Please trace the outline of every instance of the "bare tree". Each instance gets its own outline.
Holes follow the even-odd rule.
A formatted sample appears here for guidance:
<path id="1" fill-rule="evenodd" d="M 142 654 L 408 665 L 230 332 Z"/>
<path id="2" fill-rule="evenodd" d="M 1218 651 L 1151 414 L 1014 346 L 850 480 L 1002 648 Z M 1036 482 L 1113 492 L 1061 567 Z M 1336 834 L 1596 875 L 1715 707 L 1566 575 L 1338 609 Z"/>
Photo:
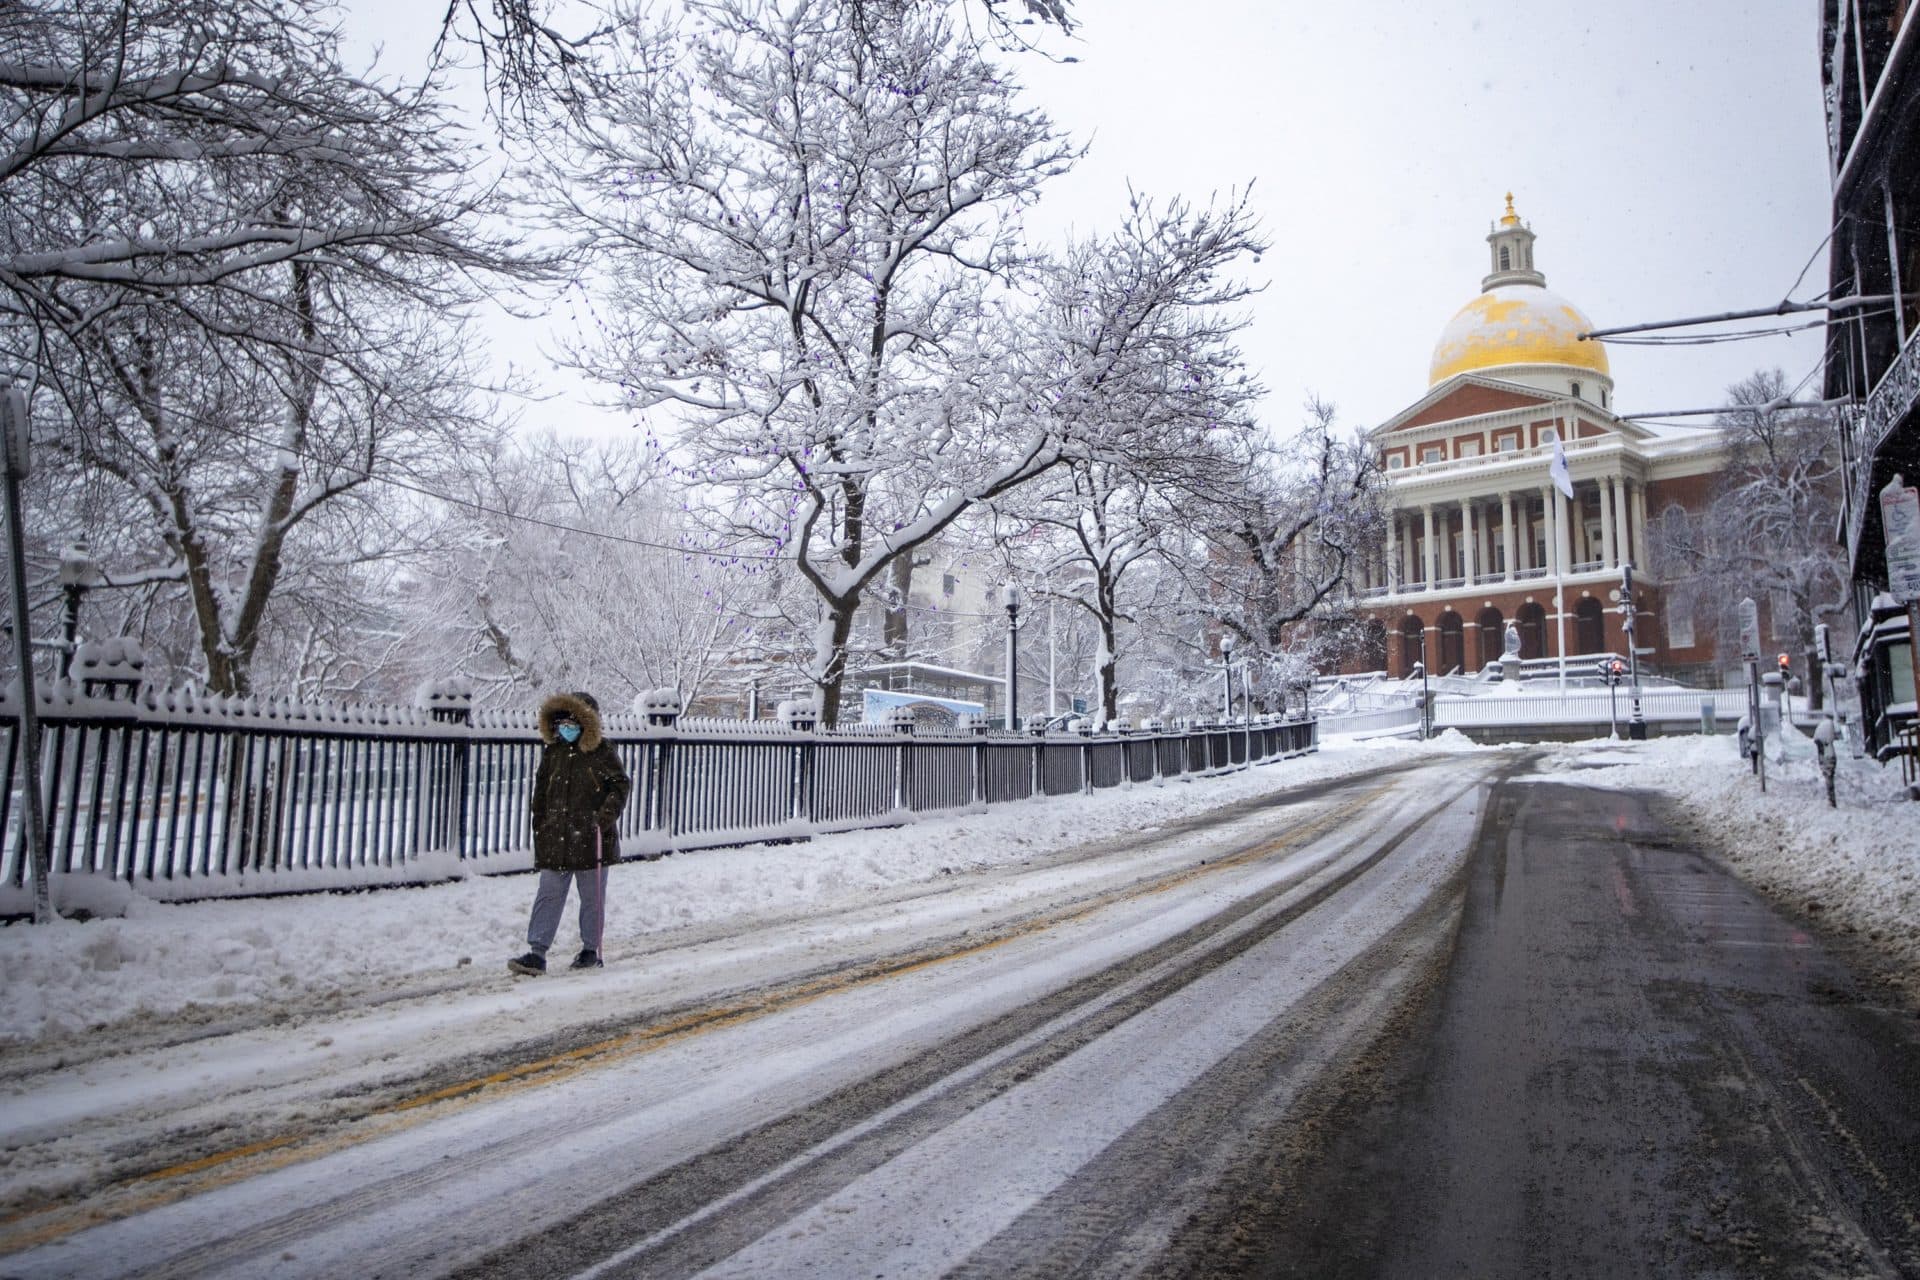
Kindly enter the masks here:
<path id="1" fill-rule="evenodd" d="M 1141 377 L 1163 344 L 1165 316 L 1185 305 L 1242 245 L 1199 236 L 1167 253 L 1139 296 L 1090 298 L 1076 319 L 1100 338 L 1066 345 L 1023 330 L 1032 265 L 1016 234 L 1019 209 L 1078 154 L 1041 115 L 1018 106 L 1010 79 L 924 5 L 868 12 L 860 31 L 837 0 L 808 0 L 782 7 L 756 0 L 693 4 L 687 32 L 640 26 L 625 32 L 631 63 L 578 154 L 554 175 L 576 234 L 604 246 L 616 283 L 606 345 L 581 357 L 641 409 L 671 410 L 668 429 L 696 475 L 726 495 L 708 507 L 715 546 L 787 561 L 812 590 L 820 612 L 806 649 L 830 719 L 836 715 L 854 615 L 871 587 L 974 504 L 1012 490 L 1117 423 L 1106 412 L 1116 388 Z"/>
<path id="2" fill-rule="evenodd" d="M 1785 637 L 1804 656 L 1815 707 L 1822 693 L 1813 627 L 1845 611 L 1849 574 L 1836 532 L 1843 482 L 1837 451 L 1838 433 L 1831 408 L 1793 402 L 1785 374 L 1777 369 L 1759 371 L 1728 388 L 1729 403 L 1740 407 L 1717 420 L 1727 447 L 1727 466 L 1715 476 L 1707 508 L 1695 516 L 1676 506 L 1657 514 L 1651 526 L 1659 576 L 1668 583 L 1678 609 L 1705 609 L 1723 653 L 1737 650 L 1737 601 L 1750 596 L 1767 607 L 1773 634 Z"/>
<path id="3" fill-rule="evenodd" d="M 522 703 L 545 689 L 586 688 L 623 701 L 654 687 L 673 686 L 691 701 L 708 692 L 734 650 L 753 647 L 754 622 L 743 606 L 756 585 L 752 572 L 700 554 L 688 545 L 686 518 L 660 481 L 660 463 L 635 447 L 546 438 L 482 461 L 440 531 L 437 550 L 413 560 L 397 585 L 399 625 L 381 665 L 422 678 L 452 672 L 469 677 L 482 704 Z"/>
<path id="4" fill-rule="evenodd" d="M 1198 606 L 1212 612 L 1222 628 L 1253 644 L 1265 662 L 1283 669 L 1287 679 L 1301 679 L 1338 658 L 1354 640 L 1358 622 L 1352 585 L 1355 571 L 1384 535 L 1383 495 L 1377 460 L 1364 441 L 1337 432 L 1335 407 L 1314 397 L 1306 406 L 1308 422 L 1294 438 L 1279 447 L 1263 444 L 1239 459 L 1240 477 L 1228 501 L 1212 505 L 1202 522 L 1208 553 L 1191 567 Z"/>
<path id="5" fill-rule="evenodd" d="M 478 229 L 492 198 L 476 181 L 472 157 L 426 93 L 387 88 L 344 74 L 320 6 L 301 0 L 173 0 L 152 5 L 86 0 L 71 4 L 19 4 L 0 10 L 0 88 L 8 107 L 0 172 L 0 363 L 35 388 L 36 431 L 70 467 L 117 482 L 145 513 L 150 534 L 129 563 L 108 566 L 112 585 L 177 590 L 193 616 L 209 688 L 244 693 L 297 541 L 330 514 L 346 560 L 379 554 L 368 541 L 387 508 L 343 505 L 377 479 L 429 480 L 466 446 L 488 440 L 467 393 L 475 378 L 453 325 L 487 278 L 531 267 Z"/>

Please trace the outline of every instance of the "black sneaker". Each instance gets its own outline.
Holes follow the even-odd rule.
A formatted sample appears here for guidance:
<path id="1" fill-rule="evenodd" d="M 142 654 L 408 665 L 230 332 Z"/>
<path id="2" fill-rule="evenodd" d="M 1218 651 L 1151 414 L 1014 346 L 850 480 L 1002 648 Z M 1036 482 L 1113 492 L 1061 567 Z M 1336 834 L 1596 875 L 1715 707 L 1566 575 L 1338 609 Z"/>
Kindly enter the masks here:
<path id="1" fill-rule="evenodd" d="M 598 952 L 593 949 L 583 949 L 570 964 L 569 968 L 574 970 L 604 968 L 604 963 Z"/>
<path id="2" fill-rule="evenodd" d="M 509 961 L 508 966 L 511 972 L 528 975 L 540 975 L 546 973 L 546 963 L 543 954 L 530 951 L 526 954 Z"/>

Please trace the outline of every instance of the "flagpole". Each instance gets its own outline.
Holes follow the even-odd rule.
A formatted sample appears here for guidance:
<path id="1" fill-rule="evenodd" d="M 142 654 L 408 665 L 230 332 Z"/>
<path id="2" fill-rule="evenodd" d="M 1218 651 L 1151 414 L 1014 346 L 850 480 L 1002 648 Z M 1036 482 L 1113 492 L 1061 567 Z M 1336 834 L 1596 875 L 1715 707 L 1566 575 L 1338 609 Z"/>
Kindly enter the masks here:
<path id="1" fill-rule="evenodd" d="M 1566 691 L 1566 666 L 1565 557 L 1570 544 L 1567 522 L 1570 517 L 1565 499 L 1571 496 L 1572 487 L 1564 450 L 1566 419 L 1563 413 L 1557 417 L 1557 427 L 1549 476 L 1559 496 L 1553 503 L 1553 546 L 1551 550 L 1555 571 L 1556 628 L 1558 659 L 1558 687 L 1563 696 Z"/>

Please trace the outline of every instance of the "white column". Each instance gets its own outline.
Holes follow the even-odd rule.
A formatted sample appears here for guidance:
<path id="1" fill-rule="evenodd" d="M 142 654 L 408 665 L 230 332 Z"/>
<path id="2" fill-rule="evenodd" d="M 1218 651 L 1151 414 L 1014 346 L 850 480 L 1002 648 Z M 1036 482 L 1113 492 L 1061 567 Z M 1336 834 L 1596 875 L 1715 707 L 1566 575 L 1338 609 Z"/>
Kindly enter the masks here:
<path id="1" fill-rule="evenodd" d="M 1432 504 L 1423 504 L 1424 532 L 1423 558 L 1424 562 L 1424 579 L 1427 587 L 1430 591 L 1438 576 L 1434 516 Z"/>
<path id="2" fill-rule="evenodd" d="M 1471 585 L 1477 572 L 1476 539 L 1476 524 L 1471 500 L 1463 499 L 1460 504 L 1462 515 L 1463 571 L 1468 584 Z"/>
<path id="3" fill-rule="evenodd" d="M 1483 575 L 1491 575 L 1492 558 L 1491 525 L 1490 519 L 1483 519 L 1476 516 L 1476 564 Z"/>
<path id="4" fill-rule="evenodd" d="M 1618 554 L 1617 562 L 1622 564 L 1634 558 L 1629 545 L 1628 479 L 1624 474 L 1616 478 L 1614 494 L 1616 550 Z"/>
<path id="5" fill-rule="evenodd" d="M 1512 583 L 1517 565 L 1517 543 L 1514 522 L 1514 506 L 1511 492 L 1503 492 L 1501 496 L 1502 506 L 1502 532 L 1505 557 L 1504 566 L 1504 580 Z"/>
<path id="6" fill-rule="evenodd" d="M 1391 592 L 1400 582 L 1400 512 L 1391 509 L 1386 515 L 1386 563 L 1379 567 L 1386 572 L 1386 589 Z"/>
<path id="7" fill-rule="evenodd" d="M 1556 531 L 1555 552 L 1557 556 L 1556 571 L 1564 575 L 1572 566 L 1571 505 L 1555 486 L 1552 491 L 1555 508 Z"/>
<path id="8" fill-rule="evenodd" d="M 1645 542 L 1644 531 L 1647 518 L 1644 485 L 1633 483 L 1631 487 L 1631 544 L 1635 566 L 1643 568 L 1648 564 Z"/>
<path id="9" fill-rule="evenodd" d="M 1600 504 L 1603 561 L 1608 568 L 1616 567 L 1619 562 L 1616 552 L 1615 528 L 1613 515 L 1615 499 L 1616 477 L 1606 476 L 1601 479 Z"/>

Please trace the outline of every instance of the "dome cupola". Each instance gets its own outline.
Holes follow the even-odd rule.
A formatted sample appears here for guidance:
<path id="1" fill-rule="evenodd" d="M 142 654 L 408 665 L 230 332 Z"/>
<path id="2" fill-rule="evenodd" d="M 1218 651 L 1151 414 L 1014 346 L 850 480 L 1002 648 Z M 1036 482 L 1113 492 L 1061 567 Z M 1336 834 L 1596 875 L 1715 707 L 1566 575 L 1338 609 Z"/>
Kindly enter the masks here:
<path id="1" fill-rule="evenodd" d="M 1545 277 L 1534 265 L 1534 233 L 1515 212 L 1511 193 L 1507 194 L 1505 212 L 1487 237 L 1493 270 L 1481 281 L 1483 291 L 1452 317 L 1435 345 L 1430 370 L 1430 387 L 1462 373 L 1480 373 L 1609 406 L 1612 385 L 1607 353 L 1602 343 L 1579 338 L 1594 326 L 1572 302 L 1545 287 Z"/>

